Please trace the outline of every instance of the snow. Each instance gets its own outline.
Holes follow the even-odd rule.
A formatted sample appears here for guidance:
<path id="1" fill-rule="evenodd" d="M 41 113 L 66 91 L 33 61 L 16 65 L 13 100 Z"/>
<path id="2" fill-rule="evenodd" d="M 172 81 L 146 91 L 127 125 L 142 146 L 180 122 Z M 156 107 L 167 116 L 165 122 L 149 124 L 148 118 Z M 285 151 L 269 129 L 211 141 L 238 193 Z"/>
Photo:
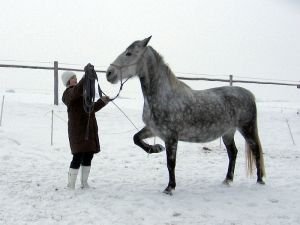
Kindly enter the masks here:
<path id="1" fill-rule="evenodd" d="M 68 168 L 71 158 L 67 134 L 67 118 L 66 107 L 61 103 L 57 106 L 53 106 L 51 93 L 40 93 L 3 91 L 0 97 L 4 96 L 3 114 L 0 132 L 0 225 L 49 224 L 142 225 L 178 225 L 209 224 L 215 225 L 286 224 L 300 224 L 300 127 L 299 102 L 258 102 L 258 120 L 259 132 L 263 148 L 267 175 L 265 186 L 256 184 L 256 177 L 246 177 L 244 141 L 240 135 L 236 134 L 236 143 L 239 150 L 236 166 L 234 181 L 230 186 L 221 184 L 226 174 L 228 161 L 226 150 L 219 140 L 203 144 L 179 143 L 176 169 L 177 187 L 172 197 L 161 193 L 168 183 L 168 176 L 165 153 L 148 155 L 133 143 L 132 138 L 136 129 L 112 103 L 97 113 L 101 146 L 101 152 L 94 157 L 89 182 L 93 188 L 82 190 L 78 182 L 75 191 L 66 189 Z M 141 120 L 142 102 L 140 90 L 131 90 L 131 94 L 115 101 L 138 128 L 142 128 L 143 124 Z M 53 145 L 51 145 L 51 125 L 52 111 L 53 115 Z M 163 143 L 157 138 L 146 140 L 150 143 Z"/>

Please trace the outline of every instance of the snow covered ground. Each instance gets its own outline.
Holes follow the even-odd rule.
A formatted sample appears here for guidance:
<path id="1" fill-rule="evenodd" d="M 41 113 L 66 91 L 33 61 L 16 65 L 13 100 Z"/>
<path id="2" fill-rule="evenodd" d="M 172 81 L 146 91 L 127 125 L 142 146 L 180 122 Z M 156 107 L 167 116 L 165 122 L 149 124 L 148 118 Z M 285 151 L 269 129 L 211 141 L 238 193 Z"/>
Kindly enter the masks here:
<path id="1" fill-rule="evenodd" d="M 148 155 L 133 143 L 132 138 L 136 130 L 132 125 L 114 105 L 110 104 L 96 115 L 100 129 L 99 133 L 102 151 L 94 157 L 90 178 L 91 190 L 81 190 L 78 183 L 76 191 L 66 190 L 68 168 L 71 158 L 67 135 L 67 120 L 66 107 L 62 104 L 53 107 L 51 94 L 8 92 L 3 91 L 0 97 L 5 96 L 2 123 L 0 131 L 0 225 L 9 225 L 87 224 L 104 225 L 182 225 L 205 224 L 217 225 L 284 224 L 300 224 L 300 115 L 296 113 L 300 108 L 300 102 L 258 102 L 259 124 L 259 132 L 265 155 L 265 163 L 267 175 L 265 186 L 256 184 L 256 177 L 246 177 L 244 141 L 237 133 L 236 140 L 239 151 L 234 182 L 230 187 L 221 184 L 226 174 L 228 161 L 226 152 L 219 140 L 204 144 L 180 143 L 178 147 L 177 165 L 176 169 L 177 187 L 172 197 L 161 193 L 168 183 L 168 176 L 165 153 Z M 129 98 L 121 98 L 115 101 L 124 111 L 139 129 L 143 126 L 141 119 L 142 102 L 140 97 L 141 93 L 137 92 Z M 51 145 L 51 127 L 52 109 L 54 122 L 53 145 Z M 149 143 L 161 143 L 160 139 L 148 139 Z M 203 147 L 207 147 L 212 150 L 204 150 Z"/>

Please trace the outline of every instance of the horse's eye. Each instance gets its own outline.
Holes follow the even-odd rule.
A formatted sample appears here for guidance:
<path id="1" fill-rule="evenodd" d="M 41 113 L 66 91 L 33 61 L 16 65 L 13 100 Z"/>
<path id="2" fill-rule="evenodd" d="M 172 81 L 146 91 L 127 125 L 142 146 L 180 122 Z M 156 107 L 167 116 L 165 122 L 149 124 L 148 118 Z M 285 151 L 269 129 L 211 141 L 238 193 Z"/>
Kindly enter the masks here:
<path id="1" fill-rule="evenodd" d="M 128 53 L 127 51 L 126 56 L 131 56 L 133 54 L 129 52 Z"/>

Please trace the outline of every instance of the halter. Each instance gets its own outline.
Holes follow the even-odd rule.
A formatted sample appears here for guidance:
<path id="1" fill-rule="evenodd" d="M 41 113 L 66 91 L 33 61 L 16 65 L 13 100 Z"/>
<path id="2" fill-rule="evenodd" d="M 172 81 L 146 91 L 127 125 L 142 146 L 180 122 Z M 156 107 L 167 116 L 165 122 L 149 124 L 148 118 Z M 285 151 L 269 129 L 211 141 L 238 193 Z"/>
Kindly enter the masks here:
<path id="1" fill-rule="evenodd" d="M 124 84 L 132 77 L 133 77 L 133 75 L 129 76 L 123 83 L 122 80 L 122 71 L 121 74 L 121 82 L 119 90 L 116 96 L 112 98 L 110 98 L 110 101 L 113 101 L 119 96 Z M 102 93 L 107 96 L 104 92 Z"/>
<path id="2" fill-rule="evenodd" d="M 143 57 L 147 49 L 147 48 L 146 46 L 139 58 L 136 62 L 124 65 L 118 65 L 113 63 L 109 65 L 113 67 L 114 67 L 121 72 L 120 73 L 121 78 L 120 80 L 121 82 L 119 90 L 116 96 L 115 97 L 110 99 L 110 101 L 113 101 L 114 100 L 119 96 L 124 84 L 131 78 L 135 75 L 130 75 L 123 83 L 122 69 L 125 68 L 136 65 L 141 61 L 144 57 Z"/>

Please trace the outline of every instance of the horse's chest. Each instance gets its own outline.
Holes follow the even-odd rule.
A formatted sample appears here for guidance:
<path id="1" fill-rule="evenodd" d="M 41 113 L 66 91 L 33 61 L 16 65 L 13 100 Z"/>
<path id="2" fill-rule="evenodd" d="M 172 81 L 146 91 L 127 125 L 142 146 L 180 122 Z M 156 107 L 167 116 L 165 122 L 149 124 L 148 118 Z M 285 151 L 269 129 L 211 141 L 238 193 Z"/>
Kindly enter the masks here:
<path id="1" fill-rule="evenodd" d="M 177 110 L 171 109 L 170 108 L 163 105 L 148 107 L 150 106 L 146 104 L 144 105 L 143 116 L 143 120 L 145 124 L 155 132 L 155 134 L 163 138 L 164 137 L 171 133 L 169 132 L 172 131 L 177 130 L 177 126 L 180 120 L 181 120 L 180 117 L 182 117 L 182 113 Z"/>
<path id="2" fill-rule="evenodd" d="M 148 126 L 153 127 L 161 126 L 162 123 L 166 123 L 166 118 L 167 114 L 164 111 L 155 109 L 150 110 L 150 108 L 146 107 L 144 107 L 143 114 L 143 119 L 144 123 Z"/>

